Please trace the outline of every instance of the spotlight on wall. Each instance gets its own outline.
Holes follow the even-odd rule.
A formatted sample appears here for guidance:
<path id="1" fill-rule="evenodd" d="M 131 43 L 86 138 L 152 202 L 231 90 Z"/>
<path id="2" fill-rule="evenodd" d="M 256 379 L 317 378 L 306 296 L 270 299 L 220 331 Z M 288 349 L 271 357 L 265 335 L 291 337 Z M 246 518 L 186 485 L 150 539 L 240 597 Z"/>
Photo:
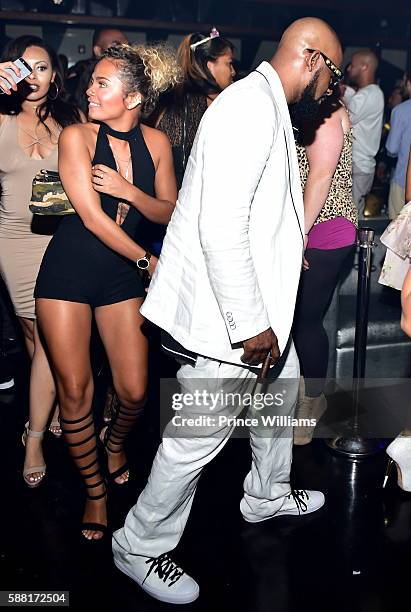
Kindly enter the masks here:
<path id="1" fill-rule="evenodd" d="M 73 7 L 74 0 L 46 0 L 43 4 L 42 10 L 53 12 L 69 13 Z"/>

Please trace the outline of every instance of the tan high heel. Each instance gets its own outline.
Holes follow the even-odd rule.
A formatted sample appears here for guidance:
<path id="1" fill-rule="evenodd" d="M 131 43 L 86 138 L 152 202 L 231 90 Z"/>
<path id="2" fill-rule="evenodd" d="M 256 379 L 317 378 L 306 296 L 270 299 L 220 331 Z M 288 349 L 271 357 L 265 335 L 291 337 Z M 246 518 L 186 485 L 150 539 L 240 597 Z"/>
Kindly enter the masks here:
<path id="1" fill-rule="evenodd" d="M 301 423 L 303 420 L 307 423 L 295 426 L 293 430 L 293 441 L 294 445 L 307 445 L 312 441 L 316 425 L 327 410 L 327 400 L 323 392 L 319 397 L 310 397 L 305 395 L 305 382 L 303 377 L 301 377 L 299 387 L 298 400 L 295 414 L 295 418 L 300 420 Z M 311 421 L 315 424 L 310 424 Z"/>
<path id="2" fill-rule="evenodd" d="M 23 478 L 25 482 L 30 488 L 34 488 L 39 486 L 43 480 L 46 474 L 46 466 L 45 464 L 41 466 L 27 468 L 23 468 Z M 30 437 L 39 439 L 43 439 L 44 434 L 45 430 L 38 432 L 34 431 L 29 428 L 29 422 L 27 422 L 22 436 L 22 443 L 25 448 L 27 437 Z M 29 479 L 30 476 L 36 473 L 42 474 L 37 480 L 33 481 Z"/>
<path id="3" fill-rule="evenodd" d="M 48 429 L 51 434 L 56 438 L 61 438 L 62 436 L 62 431 L 59 418 L 51 421 L 49 426 Z"/>
<path id="4" fill-rule="evenodd" d="M 60 421 L 60 414 L 59 407 L 56 407 L 53 412 L 52 420 L 51 421 L 48 427 L 48 431 L 56 438 L 61 438 L 62 436 L 62 431 Z"/>

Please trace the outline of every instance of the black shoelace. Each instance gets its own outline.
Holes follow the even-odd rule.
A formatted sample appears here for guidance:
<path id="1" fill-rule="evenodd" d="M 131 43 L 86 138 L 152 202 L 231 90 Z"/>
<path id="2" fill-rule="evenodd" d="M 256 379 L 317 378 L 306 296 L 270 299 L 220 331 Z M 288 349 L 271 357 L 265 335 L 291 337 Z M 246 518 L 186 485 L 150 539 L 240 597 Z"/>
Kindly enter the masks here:
<path id="1" fill-rule="evenodd" d="M 146 562 L 150 567 L 143 582 L 149 577 L 152 572 L 157 573 L 160 579 L 165 583 L 169 580 L 168 588 L 170 587 L 178 581 L 185 572 L 175 564 L 170 558 L 166 552 L 158 557 L 154 558 L 149 558 Z"/>
<path id="2" fill-rule="evenodd" d="M 303 500 L 309 500 L 309 496 L 306 490 L 296 490 L 292 489 L 290 495 L 286 496 L 289 498 L 293 498 L 297 506 L 299 513 L 300 514 L 306 512 L 308 508 L 307 503 Z"/>

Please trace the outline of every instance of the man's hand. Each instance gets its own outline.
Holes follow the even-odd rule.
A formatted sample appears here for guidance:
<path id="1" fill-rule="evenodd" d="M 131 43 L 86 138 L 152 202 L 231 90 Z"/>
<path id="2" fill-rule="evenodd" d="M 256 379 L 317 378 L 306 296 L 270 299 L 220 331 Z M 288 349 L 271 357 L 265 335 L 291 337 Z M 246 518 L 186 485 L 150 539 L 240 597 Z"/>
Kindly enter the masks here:
<path id="1" fill-rule="evenodd" d="M 243 342 L 244 352 L 241 358 L 241 361 L 252 366 L 257 366 L 265 361 L 268 353 L 271 353 L 271 365 L 274 365 L 278 360 L 280 356 L 280 351 L 279 351 L 277 338 L 272 329 L 270 328 L 265 331 L 252 338 L 248 339 Z"/>

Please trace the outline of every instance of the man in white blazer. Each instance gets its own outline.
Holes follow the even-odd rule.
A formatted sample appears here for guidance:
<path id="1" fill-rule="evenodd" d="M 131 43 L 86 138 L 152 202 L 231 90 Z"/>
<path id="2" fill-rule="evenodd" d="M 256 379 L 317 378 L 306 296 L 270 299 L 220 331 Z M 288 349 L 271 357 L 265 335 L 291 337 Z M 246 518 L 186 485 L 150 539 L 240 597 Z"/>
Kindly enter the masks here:
<path id="1" fill-rule="evenodd" d="M 299 379 L 299 365 L 290 336 L 303 253 L 303 203 L 298 166 L 288 105 L 293 102 L 298 110 L 312 111 L 335 77 L 342 55 L 340 44 L 333 30 L 322 20 L 308 18 L 296 21 L 287 29 L 271 62 L 263 62 L 255 71 L 220 94 L 204 115 L 190 157 L 178 200 L 142 312 L 145 317 L 167 332 L 165 347 L 184 362 L 177 375 L 183 394 L 193 393 L 199 388 L 255 393 L 257 368 L 271 352 L 270 382 Z M 148 483 L 126 518 L 124 527 L 114 534 L 113 547 L 115 565 L 155 598 L 172 603 L 188 603 L 198 596 L 199 588 L 196 582 L 171 560 L 168 554 L 178 544 L 187 521 L 199 477 L 204 466 L 218 454 L 233 431 L 233 422 L 207 421 L 206 432 L 186 426 L 181 434 L 174 420 L 167 428 L 155 458 Z M 264 434 L 251 427 L 250 434 L 253 457 L 251 469 L 244 482 L 244 496 L 239 507 L 246 521 L 259 522 L 273 517 L 315 511 L 324 504 L 324 494 L 314 491 L 291 491 L 289 480 L 292 455 L 292 431 L 282 435 L 273 428 Z M 293 415 L 297 392 L 294 383 L 283 407 L 282 415 Z M 206 417 L 209 406 L 184 406 L 184 417 Z M 227 414 L 223 402 L 214 409 L 213 417 Z"/>

